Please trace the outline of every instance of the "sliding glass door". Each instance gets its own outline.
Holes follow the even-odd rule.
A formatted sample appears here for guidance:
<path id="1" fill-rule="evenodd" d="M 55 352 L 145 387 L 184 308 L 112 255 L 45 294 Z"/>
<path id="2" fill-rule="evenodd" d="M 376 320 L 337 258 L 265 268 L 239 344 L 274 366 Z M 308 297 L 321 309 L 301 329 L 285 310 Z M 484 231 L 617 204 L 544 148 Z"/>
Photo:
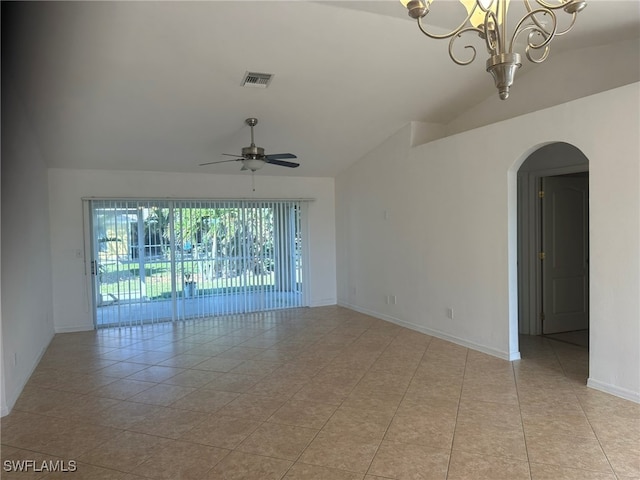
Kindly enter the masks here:
<path id="1" fill-rule="evenodd" d="M 305 306 L 303 291 L 304 216 L 306 201 L 252 201 L 242 200 L 224 201 L 91 200 L 92 275 L 96 326 L 126 325 Z"/>

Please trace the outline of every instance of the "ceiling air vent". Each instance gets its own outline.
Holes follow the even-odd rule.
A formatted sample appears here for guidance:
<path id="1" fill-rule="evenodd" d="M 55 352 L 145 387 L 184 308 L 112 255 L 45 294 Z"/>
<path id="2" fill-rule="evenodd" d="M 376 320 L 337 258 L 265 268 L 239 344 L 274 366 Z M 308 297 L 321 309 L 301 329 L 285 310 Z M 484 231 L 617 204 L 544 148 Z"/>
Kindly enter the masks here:
<path id="1" fill-rule="evenodd" d="M 246 72 L 241 82 L 241 86 L 247 87 L 262 88 L 267 88 L 273 78 L 273 74 L 250 72 Z"/>

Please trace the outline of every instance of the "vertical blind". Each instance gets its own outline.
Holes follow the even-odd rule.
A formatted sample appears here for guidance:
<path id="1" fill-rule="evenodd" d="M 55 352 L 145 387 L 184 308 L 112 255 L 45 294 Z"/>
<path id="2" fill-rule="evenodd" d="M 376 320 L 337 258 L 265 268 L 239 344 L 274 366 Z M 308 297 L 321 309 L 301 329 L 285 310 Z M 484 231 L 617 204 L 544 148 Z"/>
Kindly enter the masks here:
<path id="1" fill-rule="evenodd" d="M 135 200 L 91 200 L 92 275 L 96 326 L 126 325 L 260 311 L 303 306 L 303 253 L 304 231 L 303 224 L 306 201 L 227 200 L 193 201 Z"/>

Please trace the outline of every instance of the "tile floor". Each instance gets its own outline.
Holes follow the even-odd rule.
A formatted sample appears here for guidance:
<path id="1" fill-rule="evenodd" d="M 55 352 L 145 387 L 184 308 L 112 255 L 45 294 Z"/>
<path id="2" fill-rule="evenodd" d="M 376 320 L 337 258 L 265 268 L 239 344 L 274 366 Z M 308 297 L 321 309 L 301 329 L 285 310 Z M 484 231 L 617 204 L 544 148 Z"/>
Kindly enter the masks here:
<path id="1" fill-rule="evenodd" d="M 521 337 L 522 360 L 511 363 L 339 307 L 291 310 L 150 326 L 56 335 L 9 416 L 2 418 L 2 479 L 48 479 L 274 479 L 379 480 L 386 479 L 595 480 L 640 478 L 640 405 L 584 387 L 588 357 L 586 349 L 538 337 Z M 7 472 L 5 468 L 19 460 L 33 460 L 40 471 Z M 58 469 L 76 464 L 74 474 L 45 470 L 59 460 Z"/>

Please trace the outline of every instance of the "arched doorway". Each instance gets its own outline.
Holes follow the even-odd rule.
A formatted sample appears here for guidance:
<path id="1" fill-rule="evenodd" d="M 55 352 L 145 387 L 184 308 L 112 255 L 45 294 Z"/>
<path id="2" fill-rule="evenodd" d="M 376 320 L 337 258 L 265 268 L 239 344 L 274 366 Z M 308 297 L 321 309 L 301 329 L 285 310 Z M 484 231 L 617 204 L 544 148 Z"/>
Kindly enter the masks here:
<path id="1" fill-rule="evenodd" d="M 589 287 L 588 278 L 588 160 L 578 148 L 566 143 L 558 142 L 545 145 L 531 153 L 520 166 L 517 176 L 518 192 L 517 226 L 518 240 L 518 330 L 520 334 L 554 336 L 558 339 L 588 346 Z"/>

